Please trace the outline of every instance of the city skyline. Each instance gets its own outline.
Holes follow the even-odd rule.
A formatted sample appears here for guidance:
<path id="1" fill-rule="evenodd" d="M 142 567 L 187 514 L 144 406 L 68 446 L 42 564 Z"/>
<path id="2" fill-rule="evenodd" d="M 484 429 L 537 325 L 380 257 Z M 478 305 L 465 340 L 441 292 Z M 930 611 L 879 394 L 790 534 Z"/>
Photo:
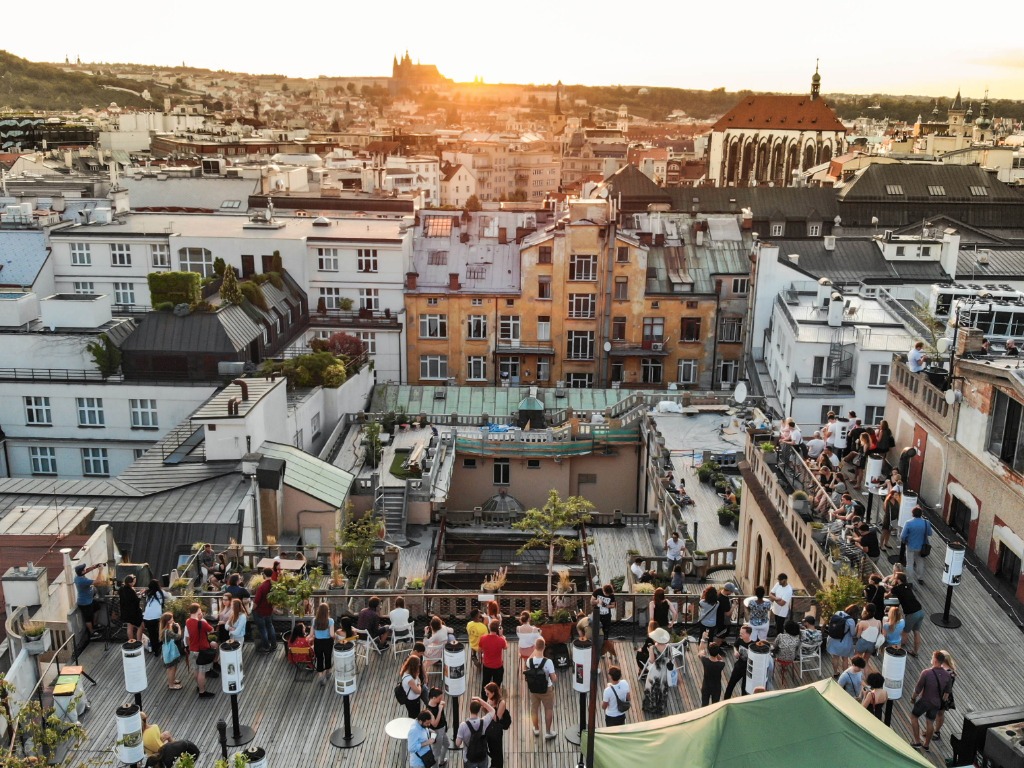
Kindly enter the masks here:
<path id="1" fill-rule="evenodd" d="M 9 52 L 33 61 L 111 62 L 193 67 L 256 74 L 280 74 L 294 77 L 341 76 L 390 76 L 392 57 L 408 51 L 415 61 L 437 65 L 442 74 L 460 83 L 479 78 L 488 83 L 660 86 L 681 88 L 800 92 L 807 90 L 816 59 L 821 59 L 822 92 L 943 96 L 958 91 L 978 101 L 987 88 L 992 99 L 1024 98 L 1024 56 L 1015 42 L 1013 25 L 990 25 L 975 32 L 960 29 L 953 45 L 930 24 L 862 17 L 835 18 L 805 0 L 785 3 L 785 12 L 761 19 L 763 4 L 740 0 L 726 16 L 656 0 L 632 15 L 623 15 L 620 5 L 600 0 L 585 7 L 589 15 L 564 12 L 564 18 L 550 20 L 550 7 L 533 0 L 483 11 L 463 0 L 445 0 L 418 14 L 423 5 L 399 1 L 396 14 L 381 18 L 362 8 L 342 14 L 323 12 L 280 14 L 280 7 L 261 0 L 247 5 L 243 17 L 236 8 L 209 6 L 186 26 L 175 26 L 164 8 L 110 0 L 101 15 L 83 14 L 101 23 L 104 34 L 82 35 L 78 25 L 54 24 L 45 33 L 6 43 Z M 738 17 L 749 19 L 749 27 L 726 29 L 726 23 Z M 151 34 L 162 29 L 177 30 L 177 34 Z M 70 14 L 74 5 L 58 2 Z"/>

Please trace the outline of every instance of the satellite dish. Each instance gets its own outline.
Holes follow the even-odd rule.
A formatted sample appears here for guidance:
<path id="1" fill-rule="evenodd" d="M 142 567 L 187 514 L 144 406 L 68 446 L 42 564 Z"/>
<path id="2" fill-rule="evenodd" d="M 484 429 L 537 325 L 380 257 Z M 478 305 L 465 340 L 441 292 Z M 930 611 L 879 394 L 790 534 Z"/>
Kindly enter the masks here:
<path id="1" fill-rule="evenodd" d="M 947 338 L 941 338 L 937 340 L 936 345 L 937 349 L 940 354 L 946 354 L 949 350 L 952 345 L 952 340 Z"/>
<path id="2" fill-rule="evenodd" d="M 733 391 L 733 400 L 738 404 L 742 404 L 746 399 L 748 395 L 747 387 L 745 382 L 739 382 Z"/>
<path id="3" fill-rule="evenodd" d="M 954 404 L 962 401 L 964 395 L 960 391 L 949 389 L 944 392 L 944 396 L 945 402 L 949 405 L 954 405 Z"/>
<path id="4" fill-rule="evenodd" d="M 610 352 L 612 348 L 612 345 L 610 341 L 605 341 L 603 347 L 604 351 L 606 352 Z"/>

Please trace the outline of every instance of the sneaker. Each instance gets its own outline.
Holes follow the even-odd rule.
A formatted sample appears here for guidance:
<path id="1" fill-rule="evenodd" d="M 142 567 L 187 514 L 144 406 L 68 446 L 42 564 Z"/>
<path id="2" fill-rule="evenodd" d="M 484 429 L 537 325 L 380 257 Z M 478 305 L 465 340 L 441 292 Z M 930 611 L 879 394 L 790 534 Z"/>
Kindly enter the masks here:
<path id="1" fill-rule="evenodd" d="M 206 691 L 198 694 L 199 698 L 211 698 L 215 696 L 214 692 Z"/>
<path id="2" fill-rule="evenodd" d="M 556 730 L 552 730 L 552 731 L 546 734 L 545 738 L 549 740 L 556 738 L 558 735 L 558 731 Z"/>
<path id="3" fill-rule="evenodd" d="M 922 744 L 921 749 L 925 752 L 930 752 L 930 746 L 926 744 Z"/>
<path id="4" fill-rule="evenodd" d="M 536 737 L 540 735 L 540 733 L 539 729 L 535 728 L 533 730 L 533 735 Z"/>
<path id="5" fill-rule="evenodd" d="M 935 731 L 932 737 L 933 742 L 934 741 L 941 741 L 942 737 L 940 732 L 939 731 Z"/>

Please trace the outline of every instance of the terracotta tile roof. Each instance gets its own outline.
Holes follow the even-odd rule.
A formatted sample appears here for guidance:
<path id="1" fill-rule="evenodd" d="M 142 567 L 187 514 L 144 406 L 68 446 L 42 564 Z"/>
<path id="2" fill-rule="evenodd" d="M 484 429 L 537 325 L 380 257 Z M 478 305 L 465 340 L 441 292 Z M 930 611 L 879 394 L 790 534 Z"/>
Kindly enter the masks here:
<path id="1" fill-rule="evenodd" d="M 0 573 L 5 573 L 10 568 L 16 566 L 25 567 L 29 561 L 47 570 L 48 582 L 52 580 L 61 573 L 63 558 L 59 551 L 62 547 L 68 547 L 75 551 L 81 548 L 88 540 L 90 536 L 83 534 L 76 534 L 57 537 L 51 534 L 45 535 L 8 535 L 0 538 Z M 0 589 L 0 613 L 4 612 L 6 605 Z M 0 641 L 6 636 L 4 625 L 0 622 Z"/>
<path id="2" fill-rule="evenodd" d="M 770 94 L 750 96 L 738 104 L 715 123 L 712 130 L 723 131 L 732 128 L 795 130 L 846 131 L 830 106 L 823 99 L 813 99 L 804 95 L 786 95 Z"/>

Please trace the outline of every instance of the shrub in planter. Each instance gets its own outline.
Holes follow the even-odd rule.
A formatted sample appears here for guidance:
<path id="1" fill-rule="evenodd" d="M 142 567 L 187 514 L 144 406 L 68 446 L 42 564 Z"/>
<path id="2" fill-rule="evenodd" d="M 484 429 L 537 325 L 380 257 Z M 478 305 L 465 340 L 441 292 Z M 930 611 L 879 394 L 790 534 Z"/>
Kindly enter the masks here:
<path id="1" fill-rule="evenodd" d="M 697 473 L 698 477 L 701 482 L 710 482 L 712 476 L 718 472 L 718 464 L 712 461 L 708 461 L 702 463 L 697 469 Z"/>
<path id="2" fill-rule="evenodd" d="M 727 504 L 720 507 L 717 511 L 718 518 L 720 525 L 726 526 L 731 524 L 738 519 L 738 513 L 735 507 Z"/>

